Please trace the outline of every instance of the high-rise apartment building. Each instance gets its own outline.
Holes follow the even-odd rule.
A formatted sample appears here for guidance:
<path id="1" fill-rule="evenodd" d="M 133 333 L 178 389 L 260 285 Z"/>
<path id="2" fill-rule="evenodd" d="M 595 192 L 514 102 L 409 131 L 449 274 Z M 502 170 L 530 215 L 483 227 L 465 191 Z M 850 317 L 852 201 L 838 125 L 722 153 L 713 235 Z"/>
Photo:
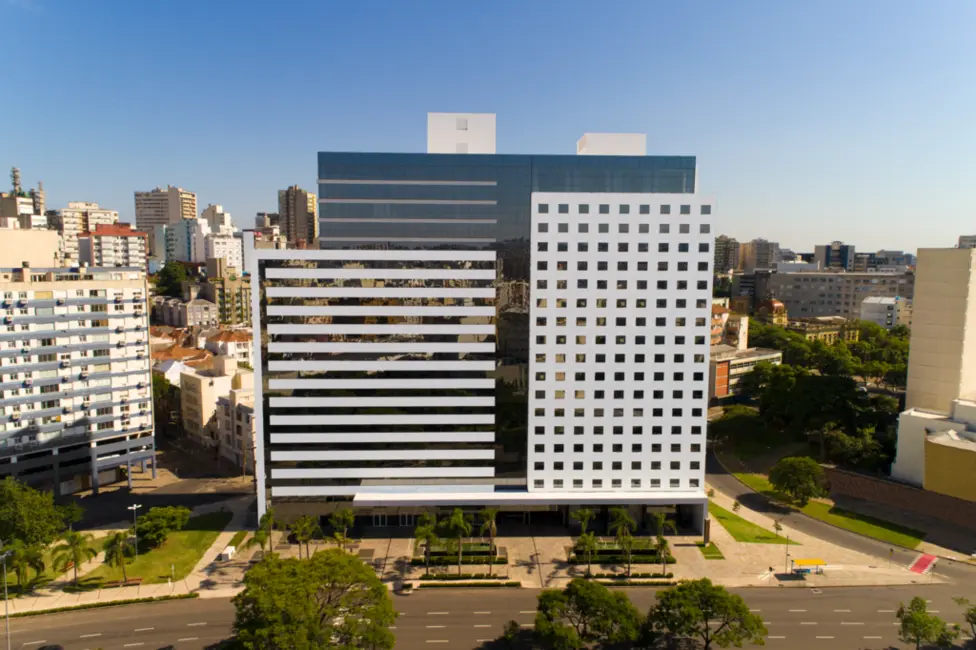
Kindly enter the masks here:
<path id="1" fill-rule="evenodd" d="M 259 509 L 273 504 L 280 515 L 325 514 L 345 501 L 378 525 L 409 525 L 423 508 L 490 505 L 564 523 L 571 507 L 627 505 L 644 521 L 649 508 L 664 508 L 680 525 L 701 530 L 704 516 L 704 463 L 714 204 L 696 195 L 694 157 L 319 153 L 322 250 L 254 250 L 252 262 Z"/>
<path id="2" fill-rule="evenodd" d="M 162 249 L 162 242 L 155 242 L 156 227 L 177 223 L 183 219 L 197 219 L 197 198 L 195 193 L 177 187 L 167 186 L 166 190 L 158 187 L 150 191 L 135 191 L 135 225 L 138 230 L 149 233 L 151 251 L 154 256 L 161 257 Z"/>
<path id="3" fill-rule="evenodd" d="M 779 260 L 779 244 L 759 238 L 740 244 L 739 261 L 739 268 L 748 273 L 752 273 L 757 270 L 773 269 Z"/>
<path id="4" fill-rule="evenodd" d="M 231 214 L 224 211 L 222 205 L 209 204 L 201 214 L 201 218 L 206 221 L 212 233 L 227 234 L 233 234 L 236 230 Z"/>
<path id="5" fill-rule="evenodd" d="M 227 265 L 236 268 L 243 268 L 243 240 L 224 226 L 217 232 L 212 231 L 209 219 L 201 218 L 187 219 L 167 225 L 157 226 L 155 236 L 160 247 L 156 257 L 164 262 L 177 261 L 201 264 L 212 258 L 221 258 L 227 260 Z"/>
<path id="6" fill-rule="evenodd" d="M 80 262 L 78 237 L 84 233 L 93 231 L 102 224 L 107 226 L 119 223 L 119 215 L 117 211 L 101 208 L 97 203 L 87 202 L 69 202 L 66 208 L 48 211 L 47 216 L 50 227 L 57 230 L 61 236 L 65 266 L 76 266 Z"/>
<path id="7" fill-rule="evenodd" d="M 82 233 L 78 238 L 78 251 L 80 263 L 96 267 L 130 267 L 146 269 L 149 257 L 148 250 L 148 234 L 133 230 L 131 224 L 99 224 L 90 232 Z"/>
<path id="8" fill-rule="evenodd" d="M 148 340 L 147 289 L 144 268 L 82 269 L 32 267 L 9 255 L 0 269 L 0 287 L 5 329 L 0 335 L 0 476 L 10 475 L 61 494 L 86 489 L 98 490 L 100 485 L 121 478 L 118 470 L 142 464 L 154 458 L 152 402 Z"/>
<path id="9" fill-rule="evenodd" d="M 872 272 L 864 273 L 835 272 L 779 272 L 768 275 L 768 296 L 782 301 L 792 318 L 804 318 L 824 316 L 841 316 L 848 320 L 860 318 L 862 300 L 869 296 L 894 297 L 898 296 L 910 300 L 914 297 L 915 272 L 889 273 Z"/>
<path id="10" fill-rule="evenodd" d="M 316 195 L 295 185 L 278 192 L 278 224 L 281 229 L 281 234 L 286 240 L 289 246 L 295 246 L 302 242 L 307 246 L 314 248 L 318 246 L 319 228 L 319 209 Z"/>
<path id="11" fill-rule="evenodd" d="M 852 245 L 847 245 L 839 241 L 834 241 L 827 245 L 815 245 L 814 260 L 819 266 L 820 270 L 834 270 L 855 271 L 855 247 Z"/>
<path id="12" fill-rule="evenodd" d="M 714 244 L 715 250 L 713 267 L 716 273 L 727 273 L 738 268 L 739 264 L 740 243 L 735 239 L 724 235 L 721 235 L 715 238 Z"/>

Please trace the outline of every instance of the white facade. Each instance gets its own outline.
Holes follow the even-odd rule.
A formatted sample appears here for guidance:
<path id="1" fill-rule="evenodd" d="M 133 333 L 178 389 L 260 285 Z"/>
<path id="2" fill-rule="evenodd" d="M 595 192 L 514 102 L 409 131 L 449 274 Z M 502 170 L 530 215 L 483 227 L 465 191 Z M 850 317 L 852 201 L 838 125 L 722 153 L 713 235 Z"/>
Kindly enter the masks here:
<path id="1" fill-rule="evenodd" d="M 870 296 L 861 301 L 860 314 L 860 320 L 873 322 L 889 330 L 898 325 L 908 324 L 908 315 L 911 311 L 911 301 L 900 296 L 892 297 Z"/>
<path id="2" fill-rule="evenodd" d="M 529 391 L 529 491 L 694 492 L 703 490 L 711 291 L 711 204 L 694 195 L 534 193 L 532 199 L 533 304 L 530 337 L 533 355 Z"/>
<path id="3" fill-rule="evenodd" d="M 175 223 L 156 228 L 156 241 L 164 242 L 162 262 L 178 261 L 204 264 L 208 258 L 221 258 L 227 260 L 228 266 L 240 269 L 244 265 L 242 239 L 229 232 L 222 226 L 222 232 L 213 233 L 209 220 L 202 217 L 191 219 L 185 219 Z"/>
<path id="4" fill-rule="evenodd" d="M 96 203 L 86 202 L 69 202 L 67 208 L 56 210 L 48 211 L 47 215 L 51 228 L 57 229 L 62 239 L 62 246 L 64 253 L 64 263 L 68 266 L 77 266 L 80 262 L 78 237 L 84 233 L 93 231 L 100 225 L 113 225 L 119 223 L 119 216 L 118 211 L 103 209 Z"/>
<path id="5" fill-rule="evenodd" d="M 631 156 L 638 155 L 642 156 L 647 154 L 646 134 L 640 133 L 586 133 L 577 141 L 577 155 L 627 155 Z"/>
<path id="6" fill-rule="evenodd" d="M 203 259 L 193 261 L 205 262 L 208 259 L 221 258 L 227 260 L 227 266 L 239 269 L 243 269 L 243 248 L 242 239 L 229 234 L 210 234 L 205 237 L 204 244 L 204 255 Z"/>
<path id="7" fill-rule="evenodd" d="M 99 226 L 93 231 L 78 237 L 78 261 L 89 266 L 100 267 L 130 267 L 146 269 L 148 261 L 148 237 L 146 233 L 132 231 L 130 224 Z"/>
<path id="8" fill-rule="evenodd" d="M 891 477 L 923 487 L 925 483 L 925 442 L 928 437 L 943 432 L 954 432 L 955 436 L 971 444 L 976 444 L 976 402 L 964 400 L 953 400 L 949 414 L 911 408 L 901 413 L 899 418 L 896 457 L 891 469 Z"/>
<path id="9" fill-rule="evenodd" d="M 227 396 L 217 397 L 217 432 L 220 456 L 234 466 L 241 469 L 242 473 L 254 473 L 255 434 L 256 428 L 253 405 L 254 399 L 254 391 L 250 389 L 232 389 Z"/>
<path id="10" fill-rule="evenodd" d="M 211 232 L 222 234 L 233 234 L 236 229 L 233 222 L 232 215 L 224 210 L 222 205 L 216 204 L 211 204 L 202 212 L 201 216 L 207 223 Z"/>
<path id="11" fill-rule="evenodd" d="M 487 113 L 427 113 L 427 153 L 496 154 L 496 115 Z"/>

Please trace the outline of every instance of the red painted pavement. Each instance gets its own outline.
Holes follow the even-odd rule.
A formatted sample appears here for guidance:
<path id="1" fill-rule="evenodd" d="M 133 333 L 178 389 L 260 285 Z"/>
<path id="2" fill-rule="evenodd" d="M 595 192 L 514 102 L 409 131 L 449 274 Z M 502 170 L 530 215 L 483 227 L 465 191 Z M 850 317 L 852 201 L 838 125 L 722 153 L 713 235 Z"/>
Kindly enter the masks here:
<path id="1" fill-rule="evenodd" d="M 923 574 L 933 567 L 938 558 L 936 556 L 928 554 L 922 554 L 915 560 L 909 568 L 910 571 L 920 574 Z"/>

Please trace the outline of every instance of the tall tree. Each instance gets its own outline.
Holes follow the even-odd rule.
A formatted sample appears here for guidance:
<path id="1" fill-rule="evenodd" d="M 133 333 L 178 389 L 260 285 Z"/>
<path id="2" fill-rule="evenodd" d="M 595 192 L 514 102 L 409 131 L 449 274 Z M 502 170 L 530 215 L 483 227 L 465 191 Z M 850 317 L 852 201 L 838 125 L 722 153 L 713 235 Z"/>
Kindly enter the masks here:
<path id="1" fill-rule="evenodd" d="M 3 550 L 10 553 L 7 559 L 7 564 L 17 577 L 18 590 L 22 595 L 28 585 L 29 574 L 32 569 L 38 577 L 45 569 L 43 550 L 39 545 L 28 545 L 18 539 L 14 539 L 11 543 L 5 546 Z"/>
<path id="2" fill-rule="evenodd" d="M 76 502 L 70 501 L 62 505 L 56 506 L 62 517 L 64 523 L 69 530 L 73 530 L 73 526 L 83 520 L 85 509 Z"/>
<path id="3" fill-rule="evenodd" d="M 672 533 L 676 533 L 676 528 L 672 522 L 668 520 L 666 514 L 662 512 L 652 512 L 651 515 L 655 525 L 655 534 L 662 537 L 667 531 L 671 531 Z"/>
<path id="4" fill-rule="evenodd" d="M 437 517 L 435 513 L 424 512 L 418 518 L 414 534 L 415 541 L 424 545 L 425 575 L 429 575 L 432 550 L 433 546 L 439 542 Z"/>
<path id="5" fill-rule="evenodd" d="M 458 575 L 460 576 L 462 572 L 463 547 L 464 539 L 471 536 L 472 528 L 470 517 L 463 512 L 460 508 L 455 508 L 449 517 L 441 522 L 442 531 L 445 536 L 454 540 L 457 546 L 457 559 Z"/>
<path id="6" fill-rule="evenodd" d="M 640 616 L 625 593 L 611 591 L 604 586 L 590 580 L 573 579 L 564 590 L 545 590 L 539 595 L 535 623 L 536 635 L 549 647 L 576 649 L 594 642 L 607 646 L 630 643 L 636 640 L 640 629 Z"/>
<path id="7" fill-rule="evenodd" d="M 56 566 L 62 571 L 69 563 L 73 564 L 74 584 L 78 583 L 78 570 L 80 565 L 96 556 L 98 552 L 93 545 L 94 535 L 72 531 L 68 531 L 62 537 L 63 542 L 52 549 L 52 558 Z"/>
<path id="8" fill-rule="evenodd" d="M 589 523 L 594 517 L 594 513 L 591 509 L 585 508 L 581 508 L 574 511 L 570 515 L 572 519 L 580 524 L 581 530 L 581 534 L 585 534 L 587 532 Z"/>
<path id="9" fill-rule="evenodd" d="M 722 647 L 733 645 L 739 648 L 745 642 L 762 644 L 767 631 L 760 617 L 750 612 L 748 606 L 740 596 L 727 592 L 724 587 L 714 584 L 707 578 L 684 582 L 674 587 L 657 592 L 656 603 L 650 611 L 648 618 L 655 630 L 675 638 L 696 638 L 702 641 L 706 650 L 714 643 Z"/>
<path id="10" fill-rule="evenodd" d="M 810 499 L 822 495 L 824 491 L 825 473 L 821 465 L 809 457 L 787 457 L 779 460 L 770 470 L 769 479 L 774 488 L 788 496 L 801 507 L 805 506 Z"/>
<path id="11" fill-rule="evenodd" d="M 489 538 L 489 568 L 488 572 L 491 576 L 495 557 L 495 538 L 497 534 L 497 525 L 496 521 L 499 509 L 486 507 L 479 512 L 479 516 L 481 523 L 480 531 L 482 535 L 487 535 Z"/>
<path id="12" fill-rule="evenodd" d="M 597 549 L 597 543 L 595 534 L 591 532 L 584 532 L 576 540 L 576 549 L 577 557 L 581 552 L 585 555 L 587 563 L 587 576 L 592 575 L 591 568 L 592 558 Z"/>
<path id="13" fill-rule="evenodd" d="M 301 559 L 301 551 L 302 545 L 304 545 L 306 558 L 311 558 L 309 546 L 311 541 L 316 535 L 322 533 L 316 519 L 310 515 L 303 515 L 294 522 L 291 527 L 291 531 L 295 538 L 299 546 L 299 556 Z"/>
<path id="14" fill-rule="evenodd" d="M 182 283 L 188 279 L 186 268 L 180 262 L 172 262 L 165 265 L 156 276 L 156 294 L 180 298 L 182 297 Z"/>
<path id="15" fill-rule="evenodd" d="M 661 562 L 661 575 L 667 575 L 667 566 L 671 556 L 669 541 L 663 535 L 659 535 L 656 540 L 655 547 L 655 552 L 659 561 Z"/>
<path id="16" fill-rule="evenodd" d="M 962 597 L 953 599 L 958 605 L 964 608 L 964 620 L 970 627 L 970 636 L 974 639 L 976 639 L 976 605 L 967 599 Z"/>
<path id="17" fill-rule="evenodd" d="M 348 508 L 339 508 L 329 517 L 329 523 L 336 535 L 337 543 L 343 551 L 348 540 L 348 530 L 355 525 L 355 515 L 352 509 Z"/>
<path id="18" fill-rule="evenodd" d="M 386 587 L 381 583 L 372 569 L 357 558 L 338 549 L 326 549 L 305 560 L 280 558 L 276 555 L 269 555 L 250 569 L 244 576 L 245 589 L 233 599 L 236 610 L 234 629 L 239 643 L 247 650 L 309 650 L 313 648 L 367 648 L 371 650 L 386 650 L 394 647 L 395 639 L 389 628 L 394 624 L 396 615 Z"/>
<path id="19" fill-rule="evenodd" d="M 9 476 L 0 481 L 0 541 L 21 540 L 28 546 L 47 546 L 57 539 L 66 528 L 64 513 L 54 503 L 53 493 L 39 491 Z"/>
<path id="20" fill-rule="evenodd" d="M 615 535 L 618 544 L 625 553 L 627 561 L 627 575 L 631 576 L 632 558 L 632 551 L 634 543 L 632 532 L 636 527 L 636 522 L 631 516 L 626 508 L 620 507 L 615 507 L 610 510 L 611 521 L 609 526 L 611 534 Z"/>
<path id="21" fill-rule="evenodd" d="M 926 600 L 920 597 L 914 597 L 906 607 L 903 603 L 896 612 L 900 625 L 899 630 L 899 637 L 903 642 L 914 644 L 917 650 L 924 644 L 932 643 L 942 647 L 949 646 L 959 635 L 958 627 L 953 628 L 949 626 L 939 617 L 927 611 L 927 605 Z"/>
<path id="22" fill-rule="evenodd" d="M 133 549 L 129 533 L 127 532 L 115 532 L 107 537 L 103 545 L 105 556 L 104 563 L 114 568 L 120 568 L 123 575 L 123 582 L 127 582 L 126 562 L 133 553 Z"/>

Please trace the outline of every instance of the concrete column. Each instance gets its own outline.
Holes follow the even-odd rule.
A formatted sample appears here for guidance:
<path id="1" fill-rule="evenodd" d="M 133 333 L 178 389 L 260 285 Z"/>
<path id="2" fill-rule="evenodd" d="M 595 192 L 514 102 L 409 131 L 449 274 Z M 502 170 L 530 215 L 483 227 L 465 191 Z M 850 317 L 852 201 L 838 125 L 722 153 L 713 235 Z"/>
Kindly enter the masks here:
<path id="1" fill-rule="evenodd" d="M 132 490 L 132 464 L 131 460 L 127 460 L 126 468 L 127 470 L 127 484 L 129 489 Z"/>
<path id="2" fill-rule="evenodd" d="M 140 463 L 140 473 L 145 473 L 146 465 L 146 461 L 147 460 L 143 459 L 139 461 Z"/>
<path id="3" fill-rule="evenodd" d="M 155 438 L 153 438 L 152 448 L 153 454 L 150 460 L 152 469 L 152 478 L 155 480 L 157 477 L 157 459 L 155 442 Z"/>

